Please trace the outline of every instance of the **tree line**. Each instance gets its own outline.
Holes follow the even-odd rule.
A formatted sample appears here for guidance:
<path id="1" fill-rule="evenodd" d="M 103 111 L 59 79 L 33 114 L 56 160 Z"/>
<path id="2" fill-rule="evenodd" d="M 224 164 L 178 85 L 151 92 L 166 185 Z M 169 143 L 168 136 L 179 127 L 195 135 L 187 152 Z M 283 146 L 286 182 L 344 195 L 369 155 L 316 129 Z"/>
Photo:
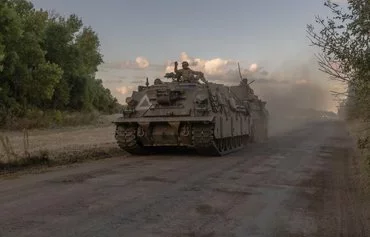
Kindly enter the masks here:
<path id="1" fill-rule="evenodd" d="M 370 121 L 370 0 L 348 0 L 348 4 L 342 6 L 328 0 L 323 3 L 331 11 L 332 16 L 325 19 L 319 16 L 315 18 L 316 28 L 311 24 L 307 26 L 308 35 L 313 45 L 318 47 L 321 53 L 317 54 L 320 70 L 328 74 L 333 79 L 346 83 L 348 86 L 348 91 L 344 93 L 337 93 L 338 95 L 344 94 L 346 98 L 343 104 L 343 108 L 347 119 L 358 119 Z"/>
<path id="2" fill-rule="evenodd" d="M 89 111 L 96 110 L 108 113 L 113 112 L 119 104 L 108 89 L 103 87 L 102 80 L 94 78 L 98 67 L 103 61 L 102 55 L 99 51 L 100 44 L 98 36 L 91 27 L 85 26 L 80 18 L 73 14 L 67 17 L 63 17 L 56 13 L 34 8 L 33 4 L 26 0 L 0 0 L 0 123 L 12 118 L 25 116 L 30 109 L 72 111 Z"/>

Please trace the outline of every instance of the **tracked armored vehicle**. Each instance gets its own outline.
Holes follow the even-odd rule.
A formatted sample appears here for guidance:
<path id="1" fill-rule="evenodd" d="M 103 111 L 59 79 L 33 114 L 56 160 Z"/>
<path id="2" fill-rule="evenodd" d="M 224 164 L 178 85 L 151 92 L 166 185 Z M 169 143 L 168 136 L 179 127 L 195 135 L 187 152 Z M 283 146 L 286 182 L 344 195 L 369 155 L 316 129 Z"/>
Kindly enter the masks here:
<path id="1" fill-rule="evenodd" d="M 250 142 L 262 142 L 268 140 L 268 131 L 269 113 L 266 107 L 266 102 L 261 100 L 257 95 L 255 95 L 253 90 L 249 86 L 253 81 L 249 84 L 247 79 L 242 79 L 239 86 L 231 86 L 230 88 L 233 94 L 239 98 L 243 103 L 243 105 L 247 107 L 250 112 L 252 123 L 250 137 Z"/>
<path id="2" fill-rule="evenodd" d="M 173 81 L 164 83 L 161 79 L 155 79 L 154 84 L 150 86 L 147 78 L 146 86 L 139 86 L 137 91 L 133 92 L 131 96 L 126 99 L 127 104 L 123 111 L 123 116 L 114 121 L 116 125 L 115 137 L 119 146 L 124 150 L 132 154 L 144 154 L 151 151 L 156 147 L 180 147 L 195 148 L 199 154 L 220 156 L 242 148 L 249 142 L 254 141 L 254 137 L 259 128 L 254 125 L 258 120 L 257 111 L 254 104 L 242 96 L 243 92 L 236 89 L 245 85 L 233 87 L 207 82 L 203 77 L 201 83 L 196 79 L 189 82 L 179 81 L 174 73 L 168 73 L 164 76 Z"/>

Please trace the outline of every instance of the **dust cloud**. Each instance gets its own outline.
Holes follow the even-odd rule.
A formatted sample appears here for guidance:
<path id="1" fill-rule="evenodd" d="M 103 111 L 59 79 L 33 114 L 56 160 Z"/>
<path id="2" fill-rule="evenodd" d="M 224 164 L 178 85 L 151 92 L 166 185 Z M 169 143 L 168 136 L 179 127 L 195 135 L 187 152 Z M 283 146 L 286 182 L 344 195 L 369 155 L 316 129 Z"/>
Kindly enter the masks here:
<path id="1" fill-rule="evenodd" d="M 259 70 L 255 72 L 247 71 L 247 77 L 250 82 L 255 81 L 250 85 L 254 91 L 262 100 L 267 101 L 267 108 L 270 114 L 270 135 L 274 135 L 283 132 L 299 127 L 306 123 L 320 119 L 323 114 L 329 114 L 334 116 L 334 110 L 336 113 L 336 103 L 335 98 L 331 95 L 332 85 L 329 83 L 326 75 L 318 70 L 316 62 L 312 60 L 308 62 L 298 63 L 294 64 L 290 63 L 276 71 L 269 73 Z"/>
<path id="2" fill-rule="evenodd" d="M 317 84 L 310 82 L 306 82 L 301 84 L 287 83 L 256 83 L 254 86 L 255 92 L 259 97 L 267 102 L 267 108 L 270 114 L 269 124 L 270 128 L 270 135 L 291 130 L 311 121 L 317 120 L 320 113 L 319 111 L 325 111 L 328 107 L 330 99 L 329 91 Z"/>

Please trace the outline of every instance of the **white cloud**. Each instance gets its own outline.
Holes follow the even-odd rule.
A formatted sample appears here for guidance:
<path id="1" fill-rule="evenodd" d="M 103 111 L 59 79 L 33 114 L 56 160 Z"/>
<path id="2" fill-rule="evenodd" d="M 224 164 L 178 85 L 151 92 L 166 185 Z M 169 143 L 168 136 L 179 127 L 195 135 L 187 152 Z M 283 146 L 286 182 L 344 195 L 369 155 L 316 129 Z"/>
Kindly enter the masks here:
<path id="1" fill-rule="evenodd" d="M 310 82 L 308 80 L 304 79 L 299 79 L 295 81 L 295 84 L 307 84 Z"/>
<path id="2" fill-rule="evenodd" d="M 250 65 L 249 70 L 249 71 L 254 72 L 256 72 L 258 69 L 258 65 L 255 63 L 254 63 Z"/>
<path id="3" fill-rule="evenodd" d="M 331 0 L 331 2 L 342 4 L 348 3 L 348 0 Z"/>
<path id="4" fill-rule="evenodd" d="M 144 57 L 140 56 L 136 58 L 136 62 L 138 67 L 141 68 L 147 68 L 149 65 L 149 61 Z"/>
<path id="5" fill-rule="evenodd" d="M 229 64 L 229 61 L 221 59 L 222 58 L 216 58 L 205 62 L 204 64 L 204 68 L 206 73 L 212 75 L 218 75 L 224 73 L 227 65 Z"/>
<path id="6" fill-rule="evenodd" d="M 182 52 L 180 55 L 180 60 L 183 61 L 191 61 L 190 57 L 188 56 L 186 52 Z"/>
<path id="7" fill-rule="evenodd" d="M 180 53 L 179 62 L 180 65 L 182 61 L 187 61 L 192 69 L 194 70 L 203 72 L 206 76 L 219 76 L 227 74 L 230 70 L 235 70 L 236 68 L 237 62 L 236 60 L 224 59 L 217 57 L 218 58 L 208 59 L 204 59 L 191 57 L 185 52 Z M 169 61 L 168 60 L 165 72 L 173 72 L 174 68 L 174 63 Z M 257 63 L 256 65 L 255 63 L 250 65 L 250 67 L 254 68 L 255 72 L 257 69 Z M 181 68 L 181 64 L 179 67 Z"/>
<path id="8" fill-rule="evenodd" d="M 118 62 L 105 63 L 101 66 L 102 68 L 115 69 L 145 69 L 149 67 L 150 65 L 150 64 L 149 60 L 142 56 L 138 56 L 135 60 L 136 61 L 129 60 Z"/>
<path id="9" fill-rule="evenodd" d="M 133 86 L 121 86 L 123 87 L 119 87 L 115 89 L 116 91 L 123 95 L 125 95 L 129 94 L 130 91 L 131 93 L 134 88 Z"/>

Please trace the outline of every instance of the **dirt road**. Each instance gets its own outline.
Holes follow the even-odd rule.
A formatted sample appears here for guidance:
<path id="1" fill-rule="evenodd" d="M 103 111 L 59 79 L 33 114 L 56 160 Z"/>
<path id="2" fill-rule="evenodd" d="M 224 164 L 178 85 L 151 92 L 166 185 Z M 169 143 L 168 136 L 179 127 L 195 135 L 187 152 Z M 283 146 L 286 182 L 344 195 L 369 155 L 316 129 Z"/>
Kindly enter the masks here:
<path id="1" fill-rule="evenodd" d="M 43 174 L 22 176 L 11 180 L 0 180 L 0 237 L 46 236 L 154 236 L 200 236 L 204 237 L 231 236 L 367 236 L 363 212 L 359 209 L 350 183 L 352 142 L 339 122 L 328 121 L 308 124 L 287 133 L 272 137 L 268 143 L 251 145 L 243 151 L 220 158 L 206 158 L 191 154 L 171 154 L 146 157 L 120 157 L 61 168 Z"/>

